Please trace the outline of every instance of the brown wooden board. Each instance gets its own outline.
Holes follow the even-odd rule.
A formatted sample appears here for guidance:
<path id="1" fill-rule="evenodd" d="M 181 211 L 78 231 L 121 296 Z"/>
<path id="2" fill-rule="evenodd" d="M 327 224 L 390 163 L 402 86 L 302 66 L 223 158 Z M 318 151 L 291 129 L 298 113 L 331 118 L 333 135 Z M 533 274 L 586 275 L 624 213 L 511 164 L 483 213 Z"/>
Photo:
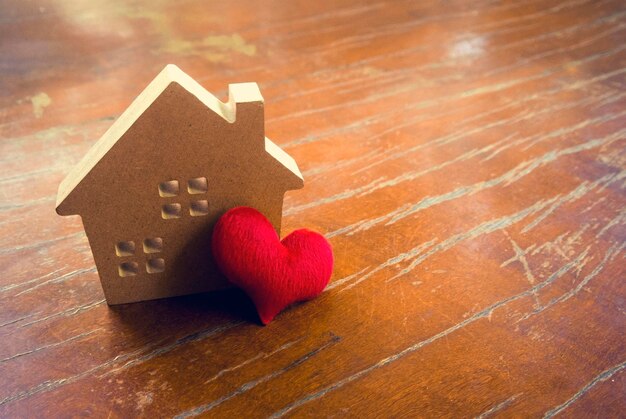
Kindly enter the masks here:
<path id="1" fill-rule="evenodd" d="M 287 417 L 429 418 L 508 417 L 619 418 L 626 412 L 626 280 L 626 156 L 626 35 L 624 0 L 479 0 L 155 1 L 3 0 L 0 7 L 0 417 L 208 417 L 212 418 Z M 59 217 L 55 211 L 58 185 L 166 63 L 175 63 L 223 102 L 228 102 L 228 83 L 257 81 L 265 100 L 265 134 L 298 162 L 307 187 L 284 195 L 281 235 L 303 227 L 322 232 L 332 243 L 337 261 L 329 287 L 318 299 L 286 309 L 269 325 L 261 328 L 251 302 L 237 288 L 123 305 L 107 306 L 80 217 Z"/>

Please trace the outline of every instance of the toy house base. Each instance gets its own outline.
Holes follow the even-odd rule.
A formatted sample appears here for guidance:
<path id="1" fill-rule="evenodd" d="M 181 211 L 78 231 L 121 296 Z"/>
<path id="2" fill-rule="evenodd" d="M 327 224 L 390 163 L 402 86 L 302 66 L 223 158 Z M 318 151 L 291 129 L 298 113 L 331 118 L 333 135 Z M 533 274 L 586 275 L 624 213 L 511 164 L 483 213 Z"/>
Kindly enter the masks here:
<path id="1" fill-rule="evenodd" d="M 61 215 L 81 215 L 108 304 L 119 304 L 209 291 L 229 286 L 214 264 L 210 249 L 212 228 L 222 214 L 235 206 L 248 206 L 258 209 L 267 217 L 280 235 L 284 192 L 303 187 L 303 180 L 295 161 L 265 136 L 263 99 L 255 82 L 229 85 L 229 102 L 221 102 L 175 66 L 169 64 L 134 101 L 61 183 L 57 199 L 57 212 Z"/>

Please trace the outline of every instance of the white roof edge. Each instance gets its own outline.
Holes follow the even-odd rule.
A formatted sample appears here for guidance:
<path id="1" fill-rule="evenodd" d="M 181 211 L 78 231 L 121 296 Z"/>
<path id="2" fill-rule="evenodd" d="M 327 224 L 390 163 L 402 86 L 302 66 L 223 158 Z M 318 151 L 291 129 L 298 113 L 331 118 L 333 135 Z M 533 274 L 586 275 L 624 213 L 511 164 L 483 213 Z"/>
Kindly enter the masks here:
<path id="1" fill-rule="evenodd" d="M 296 176 L 303 180 L 303 177 L 296 162 L 292 157 L 273 142 L 269 138 L 265 137 L 265 149 L 271 156 L 277 160 L 292 172 Z"/>
<path id="2" fill-rule="evenodd" d="M 167 72 L 169 80 L 176 82 L 202 102 L 207 107 L 230 123 L 235 122 L 236 116 L 235 114 L 236 110 L 235 103 L 240 102 L 229 100 L 228 104 L 221 101 L 203 87 L 196 81 L 184 72 L 177 66 L 169 63 L 162 72 Z"/>
<path id="3" fill-rule="evenodd" d="M 251 82 L 247 83 L 241 83 L 229 84 L 229 103 L 233 102 L 238 103 L 265 102 L 258 87 L 257 83 Z"/>

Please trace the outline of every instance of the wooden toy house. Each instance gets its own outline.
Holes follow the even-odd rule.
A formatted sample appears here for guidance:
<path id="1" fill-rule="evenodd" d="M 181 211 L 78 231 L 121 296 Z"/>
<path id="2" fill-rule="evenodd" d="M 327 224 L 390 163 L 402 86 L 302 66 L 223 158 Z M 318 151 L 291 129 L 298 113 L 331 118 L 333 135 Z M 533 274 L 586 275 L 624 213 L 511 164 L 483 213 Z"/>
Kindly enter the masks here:
<path id="1" fill-rule="evenodd" d="M 59 215 L 81 215 L 108 304 L 118 304 L 201 292 L 226 287 L 227 283 L 214 266 L 210 249 L 212 227 L 219 217 L 231 207 L 252 206 L 266 215 L 280 235 L 284 192 L 303 187 L 303 179 L 295 161 L 264 135 L 264 102 L 256 83 L 230 84 L 228 103 L 221 102 L 176 66 L 168 65 L 133 102 L 68 175 L 59 187 L 56 210 Z"/>

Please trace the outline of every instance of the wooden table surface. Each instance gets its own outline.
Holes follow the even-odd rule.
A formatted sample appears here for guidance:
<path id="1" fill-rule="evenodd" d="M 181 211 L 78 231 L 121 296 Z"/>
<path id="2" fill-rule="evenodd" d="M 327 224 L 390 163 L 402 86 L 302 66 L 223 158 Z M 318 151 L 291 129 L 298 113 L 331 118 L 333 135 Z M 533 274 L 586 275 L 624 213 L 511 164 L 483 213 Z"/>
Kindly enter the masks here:
<path id="1" fill-rule="evenodd" d="M 198 415 L 216 417 L 426 417 L 521 416 L 624 417 L 626 406 L 626 96 L 626 5 L 620 0 L 520 1 L 372 1 L 214 2 L 6 0 L 0 9 L 0 417 L 189 417 Z M 237 290 L 113 307 L 106 306 L 80 217 L 62 218 L 53 212 L 58 183 L 166 63 L 175 63 L 224 100 L 228 83 L 258 81 L 266 101 L 266 134 L 298 160 L 306 188 L 286 194 L 283 233 L 305 226 L 322 232 L 333 244 L 337 263 L 329 287 L 318 299 L 290 308 L 267 327 L 260 326 L 250 302 Z"/>

